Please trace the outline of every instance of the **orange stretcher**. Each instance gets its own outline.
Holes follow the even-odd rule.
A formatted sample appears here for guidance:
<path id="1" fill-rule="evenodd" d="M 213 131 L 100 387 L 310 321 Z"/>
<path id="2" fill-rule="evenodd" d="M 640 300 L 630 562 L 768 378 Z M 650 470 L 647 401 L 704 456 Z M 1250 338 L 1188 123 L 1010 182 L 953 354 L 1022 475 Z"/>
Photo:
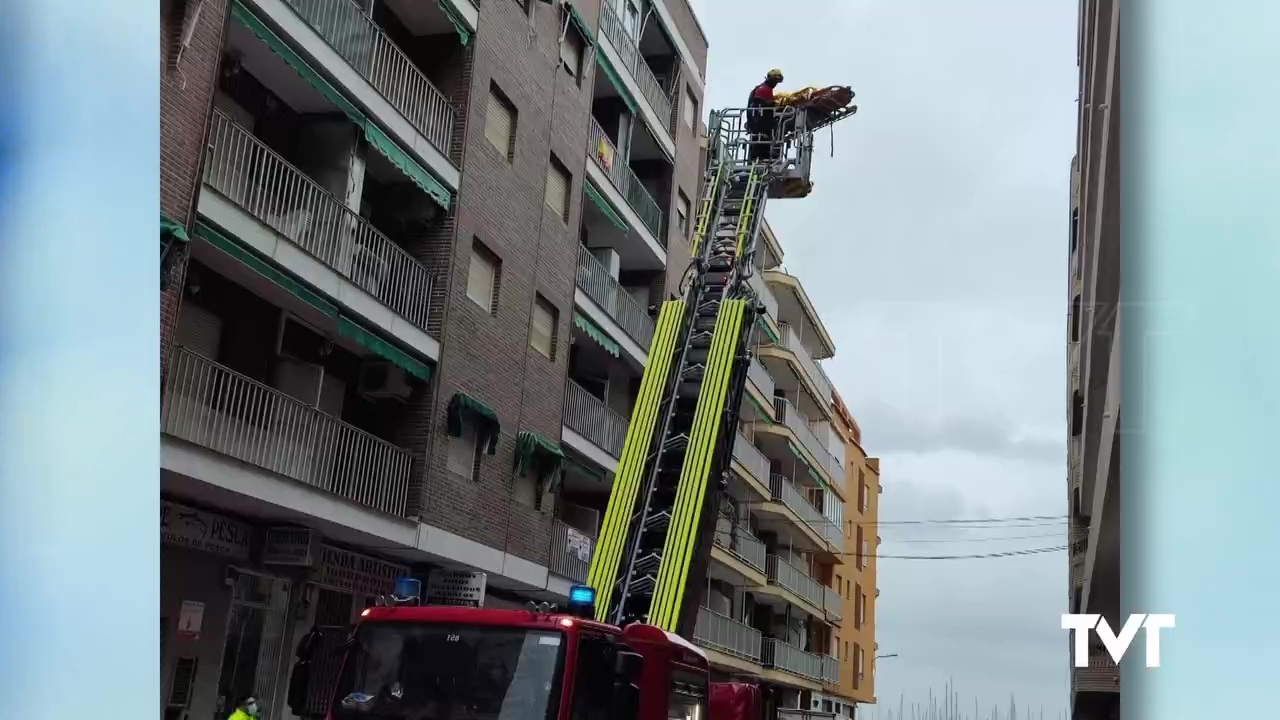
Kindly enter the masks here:
<path id="1" fill-rule="evenodd" d="M 775 93 L 774 100 L 778 107 L 794 107 L 804 110 L 808 116 L 807 130 L 817 130 L 855 113 L 858 106 L 850 104 L 856 93 L 848 86 L 831 86 L 820 88 L 810 86 L 791 92 Z"/>

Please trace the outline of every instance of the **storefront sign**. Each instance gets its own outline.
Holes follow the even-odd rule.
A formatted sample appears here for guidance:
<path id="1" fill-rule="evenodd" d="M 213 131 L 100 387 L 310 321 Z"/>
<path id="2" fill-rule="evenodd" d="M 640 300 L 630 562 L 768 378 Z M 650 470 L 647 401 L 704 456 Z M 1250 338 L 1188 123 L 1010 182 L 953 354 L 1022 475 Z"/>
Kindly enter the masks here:
<path id="1" fill-rule="evenodd" d="M 434 570 L 429 576 L 424 600 L 427 604 L 478 607 L 483 607 L 487 583 L 487 574 L 482 572 L 443 570 Z"/>
<path id="2" fill-rule="evenodd" d="M 262 564 L 298 566 L 309 567 L 313 565 L 316 553 L 315 549 L 318 543 L 318 534 L 308 528 L 288 527 L 272 527 L 267 530 L 262 557 Z"/>
<path id="3" fill-rule="evenodd" d="M 251 532 L 248 525 L 207 511 L 199 510 L 161 499 L 161 542 L 203 551 L 235 559 L 243 559 L 249 557 Z"/>
<path id="4" fill-rule="evenodd" d="M 358 595 L 373 596 L 392 593 L 396 578 L 409 576 L 409 569 L 405 566 L 319 543 L 320 564 L 315 583 L 324 586 Z"/>
<path id="5" fill-rule="evenodd" d="M 186 639 L 198 639 L 201 633 L 204 611 L 204 603 L 184 600 L 182 603 L 178 620 L 178 637 Z"/>

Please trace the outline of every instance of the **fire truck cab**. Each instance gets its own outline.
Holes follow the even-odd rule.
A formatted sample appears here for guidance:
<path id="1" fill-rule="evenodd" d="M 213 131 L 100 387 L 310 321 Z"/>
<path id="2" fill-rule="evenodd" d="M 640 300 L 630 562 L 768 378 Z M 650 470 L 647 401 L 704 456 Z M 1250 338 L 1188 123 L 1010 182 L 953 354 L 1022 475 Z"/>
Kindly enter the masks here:
<path id="1" fill-rule="evenodd" d="M 754 702 L 744 706 L 738 693 L 715 692 L 725 712 L 710 707 L 714 696 L 707 659 L 695 645 L 656 626 L 638 623 L 621 628 L 591 620 L 593 608 L 581 598 L 595 596 L 585 589 L 576 589 L 568 613 L 399 604 L 367 608 L 346 644 L 326 720 L 708 720 L 753 720 Z"/>

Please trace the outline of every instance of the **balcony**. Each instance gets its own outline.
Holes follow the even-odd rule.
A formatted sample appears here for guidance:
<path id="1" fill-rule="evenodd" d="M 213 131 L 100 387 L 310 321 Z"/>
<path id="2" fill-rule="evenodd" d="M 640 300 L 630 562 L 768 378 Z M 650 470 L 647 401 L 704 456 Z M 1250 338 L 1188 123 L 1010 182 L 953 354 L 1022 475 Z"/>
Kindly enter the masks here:
<path id="1" fill-rule="evenodd" d="M 646 308 L 642 307 L 609 273 L 608 269 L 595 258 L 585 246 L 579 246 L 577 265 L 577 286 L 623 329 L 625 333 L 647 352 L 654 334 L 654 322 L 649 316 Z"/>
<path id="2" fill-rule="evenodd" d="M 836 720 L 836 714 L 829 712 L 822 712 L 789 708 L 777 708 L 777 720 Z"/>
<path id="3" fill-rule="evenodd" d="M 840 522 L 823 516 L 825 517 L 818 528 L 819 532 L 827 542 L 831 544 L 838 552 L 843 552 L 844 538 Z"/>
<path id="4" fill-rule="evenodd" d="M 766 546 L 746 529 L 741 527 L 731 528 L 735 532 L 723 531 L 718 529 L 714 537 L 715 545 L 734 555 L 748 565 L 764 573 L 766 568 Z"/>
<path id="5" fill-rule="evenodd" d="M 839 661 L 834 657 L 825 654 L 820 656 L 821 662 L 822 683 L 829 685 L 835 685 L 839 683 Z"/>
<path id="6" fill-rule="evenodd" d="M 836 460 L 810 427 L 808 421 L 798 412 L 793 404 L 785 398 L 777 397 L 774 400 L 778 420 L 795 434 L 800 444 L 811 454 L 818 464 L 833 482 L 843 481 L 843 467 L 837 465 Z"/>
<path id="7" fill-rule="evenodd" d="M 662 211 L 657 203 L 619 153 L 615 145 L 593 117 L 590 122 L 587 153 L 607 176 L 616 189 L 661 245 L 665 247 L 665 237 L 662 232 Z"/>
<path id="8" fill-rule="evenodd" d="M 1118 693 L 1120 689 L 1120 670 L 1112 660 L 1107 651 L 1100 647 L 1090 647 L 1089 664 L 1084 668 L 1073 668 L 1073 687 L 1076 692 L 1101 692 Z"/>
<path id="9" fill-rule="evenodd" d="M 404 516 L 413 461 L 412 453 L 192 352 L 179 348 L 174 355 L 167 380 L 161 419 L 163 433 L 391 515 Z"/>
<path id="10" fill-rule="evenodd" d="M 767 315 L 773 320 L 774 324 L 778 323 L 779 304 L 777 299 L 769 288 L 763 278 L 761 271 L 757 268 L 748 278 L 747 282 L 749 286 L 756 294 L 761 303 L 765 306 Z"/>
<path id="11" fill-rule="evenodd" d="M 774 474 L 770 478 L 770 488 L 772 500 L 781 504 L 796 514 L 800 521 L 816 532 L 821 525 L 827 522 L 825 518 L 784 475 Z"/>
<path id="12" fill-rule="evenodd" d="M 1080 379 L 1081 343 L 1078 341 L 1070 343 L 1069 358 L 1069 368 L 1071 385 L 1069 389 L 1075 389 L 1079 387 Z"/>
<path id="13" fill-rule="evenodd" d="M 706 608 L 699 608 L 694 633 L 694 642 L 701 646 L 755 663 L 760 663 L 762 649 L 762 637 L 760 632 L 745 624 L 714 612 Z"/>
<path id="14" fill-rule="evenodd" d="M 765 398 L 770 398 L 774 397 L 775 384 L 772 377 L 765 368 L 758 360 L 753 358 L 748 369 L 748 378 L 756 387 Z"/>
<path id="15" fill-rule="evenodd" d="M 432 281 L 429 270 L 347 206 L 220 111 L 213 113 L 203 182 L 218 193 L 423 331 L 427 329 Z"/>
<path id="16" fill-rule="evenodd" d="M 763 486 L 767 484 L 770 473 L 770 465 L 768 460 L 762 452 L 752 444 L 740 431 L 736 436 L 733 448 L 733 458 L 743 465 L 750 475 L 750 479 Z"/>
<path id="17" fill-rule="evenodd" d="M 806 348 L 801 344 L 799 336 L 790 325 L 783 325 L 781 329 L 781 345 L 795 357 L 798 365 L 815 390 L 815 401 L 821 403 L 830 403 L 832 396 L 832 387 L 830 381 L 817 363 L 811 356 Z"/>
<path id="18" fill-rule="evenodd" d="M 627 420 L 612 410 L 601 400 L 592 395 L 572 380 L 567 380 L 565 389 L 563 424 L 593 443 L 615 459 L 620 458 L 628 424 Z"/>
<path id="19" fill-rule="evenodd" d="M 765 638 L 762 642 L 762 650 L 761 661 L 764 666 L 791 674 L 816 682 L 821 682 L 823 677 L 823 664 L 821 656 L 806 652 L 777 639 Z"/>
<path id="20" fill-rule="evenodd" d="M 770 583 L 789 591 L 799 598 L 813 607 L 819 609 L 823 607 L 824 599 L 823 591 L 824 586 L 802 571 L 776 555 L 768 555 L 766 559 L 767 569 L 767 576 Z"/>
<path id="21" fill-rule="evenodd" d="M 594 548 L 594 539 L 559 520 L 554 520 L 552 530 L 552 543 L 549 558 L 549 571 L 580 583 L 586 581 L 592 552 Z"/>
<path id="22" fill-rule="evenodd" d="M 316 32 L 438 151 L 447 156 L 454 119 L 454 110 L 445 95 L 435 87 L 409 58 L 359 6 L 349 0 L 283 0 Z"/>
<path id="23" fill-rule="evenodd" d="M 827 618 L 835 622 L 841 622 L 843 618 L 842 612 L 843 604 L 843 599 L 837 591 L 829 587 L 823 586 L 823 608 Z"/>
<path id="24" fill-rule="evenodd" d="M 672 131 L 674 118 L 671 99 L 645 61 L 634 38 L 629 34 L 623 22 L 610 3 L 601 3 L 601 32 L 621 58 L 623 66 L 628 70 L 663 128 L 669 135 Z"/>

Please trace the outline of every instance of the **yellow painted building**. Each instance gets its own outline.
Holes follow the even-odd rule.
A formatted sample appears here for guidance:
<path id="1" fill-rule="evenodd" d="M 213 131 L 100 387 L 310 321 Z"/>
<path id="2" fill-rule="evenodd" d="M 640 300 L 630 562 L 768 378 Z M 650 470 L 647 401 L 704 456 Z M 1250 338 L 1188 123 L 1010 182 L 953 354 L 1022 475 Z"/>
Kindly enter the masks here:
<path id="1" fill-rule="evenodd" d="M 845 497 L 844 526 L 845 562 L 834 569 L 833 586 L 842 598 L 844 622 L 837 631 L 836 650 L 840 663 L 840 676 L 837 693 L 859 704 L 875 702 L 875 660 L 877 647 L 875 629 L 877 596 L 876 553 L 879 542 L 877 531 L 878 502 L 881 491 L 879 460 L 865 455 L 859 426 L 837 393 L 832 393 L 836 419 L 833 425 L 845 442 Z"/>

